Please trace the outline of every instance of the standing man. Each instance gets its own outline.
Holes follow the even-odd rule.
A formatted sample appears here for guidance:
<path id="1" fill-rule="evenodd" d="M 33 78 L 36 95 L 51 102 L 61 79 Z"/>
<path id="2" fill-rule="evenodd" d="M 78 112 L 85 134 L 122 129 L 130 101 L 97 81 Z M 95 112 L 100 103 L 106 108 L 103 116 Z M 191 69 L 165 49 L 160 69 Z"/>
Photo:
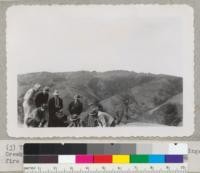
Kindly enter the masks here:
<path id="1" fill-rule="evenodd" d="M 49 119 L 48 126 L 51 127 L 58 127 L 63 126 L 64 121 L 63 123 L 62 121 L 63 113 L 63 100 L 60 98 L 58 90 L 55 90 L 53 94 L 53 96 L 49 101 L 48 107 L 49 113 Z"/>
<path id="2" fill-rule="evenodd" d="M 24 96 L 23 106 L 24 116 L 24 122 L 25 124 L 26 120 L 29 116 L 32 111 L 35 107 L 35 103 L 34 102 L 35 96 L 38 92 L 41 87 L 41 85 L 37 83 L 37 84 L 34 85 L 32 89 L 31 87 L 26 93 Z"/>
<path id="3" fill-rule="evenodd" d="M 124 116 L 127 122 L 129 118 L 129 98 L 125 98 L 123 101 L 124 108 L 123 112 L 124 110 Z"/>
<path id="4" fill-rule="evenodd" d="M 47 105 L 49 97 L 49 86 L 48 88 L 47 86 L 43 88 L 43 91 L 39 92 L 36 96 L 35 100 L 35 104 L 37 108 L 43 106 L 41 105 L 46 104 Z"/>

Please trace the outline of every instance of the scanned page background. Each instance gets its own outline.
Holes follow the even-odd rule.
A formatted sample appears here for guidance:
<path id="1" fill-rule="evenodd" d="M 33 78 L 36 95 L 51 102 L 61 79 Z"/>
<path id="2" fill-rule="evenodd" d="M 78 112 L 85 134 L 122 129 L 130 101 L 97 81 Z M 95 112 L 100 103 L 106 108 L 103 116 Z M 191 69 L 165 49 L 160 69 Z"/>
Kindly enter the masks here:
<path id="1" fill-rule="evenodd" d="M 1 109 L 0 108 L 1 114 L 1 116 L 0 116 L 2 124 L 1 128 L 0 135 L 2 139 L 8 139 L 7 130 L 6 123 L 7 125 L 6 118 L 6 101 L 5 103 L 6 97 L 6 87 L 7 89 L 6 82 L 6 53 L 5 44 L 6 46 L 5 31 L 6 24 L 5 17 L 5 12 L 8 7 L 13 5 L 20 4 L 29 4 L 27 5 L 34 4 L 41 4 L 37 2 L 35 0 L 34 3 L 30 1 L 13 1 L 11 2 L 7 2 L 1 3 L 1 9 L 0 11 L 2 19 L 1 22 L 1 26 L 2 28 L 0 32 L 1 32 L 2 40 L 1 38 L 2 43 L 0 48 L 1 52 L 1 67 L 0 71 L 1 79 L 1 96 L 0 98 L 2 99 L 0 103 Z M 195 115 L 196 113 L 195 122 L 195 131 L 193 135 L 189 137 L 181 138 L 183 137 L 177 138 L 181 140 L 184 139 L 188 139 L 198 140 L 199 135 L 200 137 L 199 122 L 200 120 L 198 114 L 199 114 L 200 106 L 198 106 L 200 101 L 198 95 L 200 94 L 198 90 L 199 77 L 199 71 L 197 70 L 199 65 L 198 55 L 199 55 L 198 49 L 198 45 L 199 33 L 197 29 L 199 24 L 197 19 L 199 14 L 198 15 L 199 8 L 198 1 L 173 1 L 172 5 L 173 4 L 186 4 L 192 6 L 194 9 L 194 14 L 195 36 L 195 53 L 194 51 L 195 57 L 195 85 L 194 83 L 195 91 L 195 102 L 196 108 Z M 120 1 L 111 2 L 107 2 L 99 1 L 92 1 L 94 5 L 95 4 L 120 4 Z M 139 3 L 136 1 L 124 1 L 123 5 L 124 4 L 130 4 Z M 81 4 L 81 1 L 73 1 L 72 3 L 68 2 L 68 4 Z M 159 4 L 159 1 L 151 1 L 153 2 L 148 2 L 148 4 Z M 56 3 L 51 3 L 48 1 L 42 1 L 43 3 L 42 4 L 54 4 Z M 62 4 L 62 1 L 54 1 L 58 4 Z M 161 4 L 164 4 L 169 5 L 169 1 L 164 1 L 166 2 Z M 153 139 L 149 137 L 145 137 L 147 138 L 139 138 L 142 139 Z M 160 140 L 164 140 L 168 138 L 161 138 L 163 139 L 158 139 Z M 131 138 L 128 139 L 138 139 L 133 137 Z M 88 4 L 89 2 L 87 3 L 85 0 L 84 4 Z M 140 4 L 146 4 L 141 2 L 140 0 Z M 113 140 L 115 140 L 114 137 Z M 91 138 L 94 139 L 96 138 Z M 101 140 L 103 139 L 102 137 Z M 153 138 L 156 139 L 158 138 Z M 169 138 L 172 139 L 174 138 Z"/>

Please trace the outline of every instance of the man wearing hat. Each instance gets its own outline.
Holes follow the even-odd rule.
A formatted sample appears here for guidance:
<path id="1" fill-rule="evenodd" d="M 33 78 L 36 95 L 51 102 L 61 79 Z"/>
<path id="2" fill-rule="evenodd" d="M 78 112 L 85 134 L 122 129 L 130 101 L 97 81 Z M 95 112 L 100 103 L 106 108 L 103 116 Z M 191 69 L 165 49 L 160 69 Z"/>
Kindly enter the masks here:
<path id="1" fill-rule="evenodd" d="M 44 90 L 40 92 L 36 95 L 35 102 L 36 107 L 41 107 L 41 105 L 46 104 L 48 103 L 49 95 L 49 86 L 48 88 L 47 86 L 42 89 Z"/>
<path id="2" fill-rule="evenodd" d="M 97 108 L 94 108 L 88 112 L 88 118 L 87 127 L 103 127 L 103 124 L 105 124 L 105 122 L 100 121 L 98 116 L 98 112 Z"/>
<path id="3" fill-rule="evenodd" d="M 96 105 L 98 106 L 94 106 L 90 111 L 89 109 L 88 118 L 88 127 L 111 127 L 115 126 L 115 121 L 113 117 L 109 114 L 105 112 L 102 110 L 102 106 L 100 105 Z"/>
<path id="4" fill-rule="evenodd" d="M 83 105 L 80 100 L 81 96 L 80 98 L 80 95 L 76 95 L 75 94 L 74 99 L 69 105 L 68 109 L 71 115 L 77 114 L 75 115 L 80 115 L 83 110 Z"/>
<path id="5" fill-rule="evenodd" d="M 38 84 L 36 84 L 31 88 L 28 90 L 24 96 L 23 100 L 23 104 L 24 118 L 24 122 L 26 122 L 26 120 L 30 115 L 30 114 L 33 110 L 35 108 L 35 104 L 34 101 L 35 97 L 39 90 L 41 86 L 41 85 L 37 83 Z"/>
<path id="6" fill-rule="evenodd" d="M 29 116 L 26 120 L 25 124 L 29 127 L 44 127 L 47 121 L 47 116 L 46 112 L 47 108 L 46 104 L 42 104 L 44 105 L 41 105 L 41 107 L 36 108 L 31 112 Z"/>
<path id="7" fill-rule="evenodd" d="M 53 96 L 49 101 L 48 107 L 49 113 L 49 119 L 48 126 L 51 127 L 59 127 L 63 126 L 63 122 L 64 124 L 62 117 L 63 119 L 63 111 L 62 113 L 63 105 L 63 101 L 60 97 L 59 95 L 59 91 L 57 90 L 55 90 L 53 94 Z"/>
<path id="8" fill-rule="evenodd" d="M 71 120 L 75 120 L 79 121 L 79 122 L 76 122 L 76 126 L 78 123 L 78 127 L 80 125 L 80 119 L 79 115 L 82 113 L 83 109 L 83 105 L 80 100 L 81 96 L 80 95 L 76 95 L 75 94 L 74 99 L 69 105 L 68 109 L 71 115 L 70 116 L 70 122 Z"/>

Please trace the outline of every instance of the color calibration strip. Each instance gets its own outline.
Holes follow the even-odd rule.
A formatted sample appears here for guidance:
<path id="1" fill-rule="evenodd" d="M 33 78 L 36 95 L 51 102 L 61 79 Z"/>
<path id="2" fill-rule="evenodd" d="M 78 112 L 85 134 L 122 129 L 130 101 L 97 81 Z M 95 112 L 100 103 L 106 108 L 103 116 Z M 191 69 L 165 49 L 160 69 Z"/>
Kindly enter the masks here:
<path id="1" fill-rule="evenodd" d="M 24 144 L 24 163 L 31 163 L 35 164 L 42 163 L 60 163 L 73 164 L 96 163 L 117 163 L 121 164 L 134 163 L 184 163 L 186 158 L 187 152 L 187 144 L 167 144 L 162 145 L 162 144 L 156 146 L 157 148 L 151 144 L 63 144 L 65 145 L 59 144 Z"/>
<path id="2" fill-rule="evenodd" d="M 131 173 L 135 172 L 140 173 L 151 173 L 155 172 L 162 173 L 168 173 L 173 171 L 175 173 L 186 173 L 188 169 L 187 162 L 187 157 L 188 151 L 187 144 L 176 144 L 172 143 L 170 144 L 162 143 L 146 144 L 142 143 L 132 144 L 66 144 L 51 144 L 53 143 L 45 144 L 36 144 L 24 144 L 24 160 L 23 169 L 24 173 L 52 173 L 74 173 L 72 172 L 81 173 L 85 172 L 104 173 L 111 173 L 115 172 L 126 173 Z"/>
<path id="3" fill-rule="evenodd" d="M 59 156 L 53 155 L 48 155 L 44 156 L 44 155 L 33 156 L 25 155 L 24 158 L 24 163 L 30 163 L 34 164 L 42 163 L 40 164 L 49 163 L 56 163 L 75 164 L 94 163 L 117 163 L 121 164 L 134 163 L 184 163 L 184 155 L 57 155 Z"/>

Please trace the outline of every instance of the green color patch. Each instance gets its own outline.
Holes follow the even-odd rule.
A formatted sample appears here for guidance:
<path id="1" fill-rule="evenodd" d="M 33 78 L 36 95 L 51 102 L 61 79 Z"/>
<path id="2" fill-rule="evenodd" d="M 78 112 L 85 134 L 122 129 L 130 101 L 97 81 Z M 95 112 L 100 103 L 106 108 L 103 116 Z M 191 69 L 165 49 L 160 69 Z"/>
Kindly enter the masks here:
<path id="1" fill-rule="evenodd" d="M 148 163 L 149 162 L 149 158 L 148 155 L 131 155 L 130 158 L 130 162 L 133 163 Z"/>

